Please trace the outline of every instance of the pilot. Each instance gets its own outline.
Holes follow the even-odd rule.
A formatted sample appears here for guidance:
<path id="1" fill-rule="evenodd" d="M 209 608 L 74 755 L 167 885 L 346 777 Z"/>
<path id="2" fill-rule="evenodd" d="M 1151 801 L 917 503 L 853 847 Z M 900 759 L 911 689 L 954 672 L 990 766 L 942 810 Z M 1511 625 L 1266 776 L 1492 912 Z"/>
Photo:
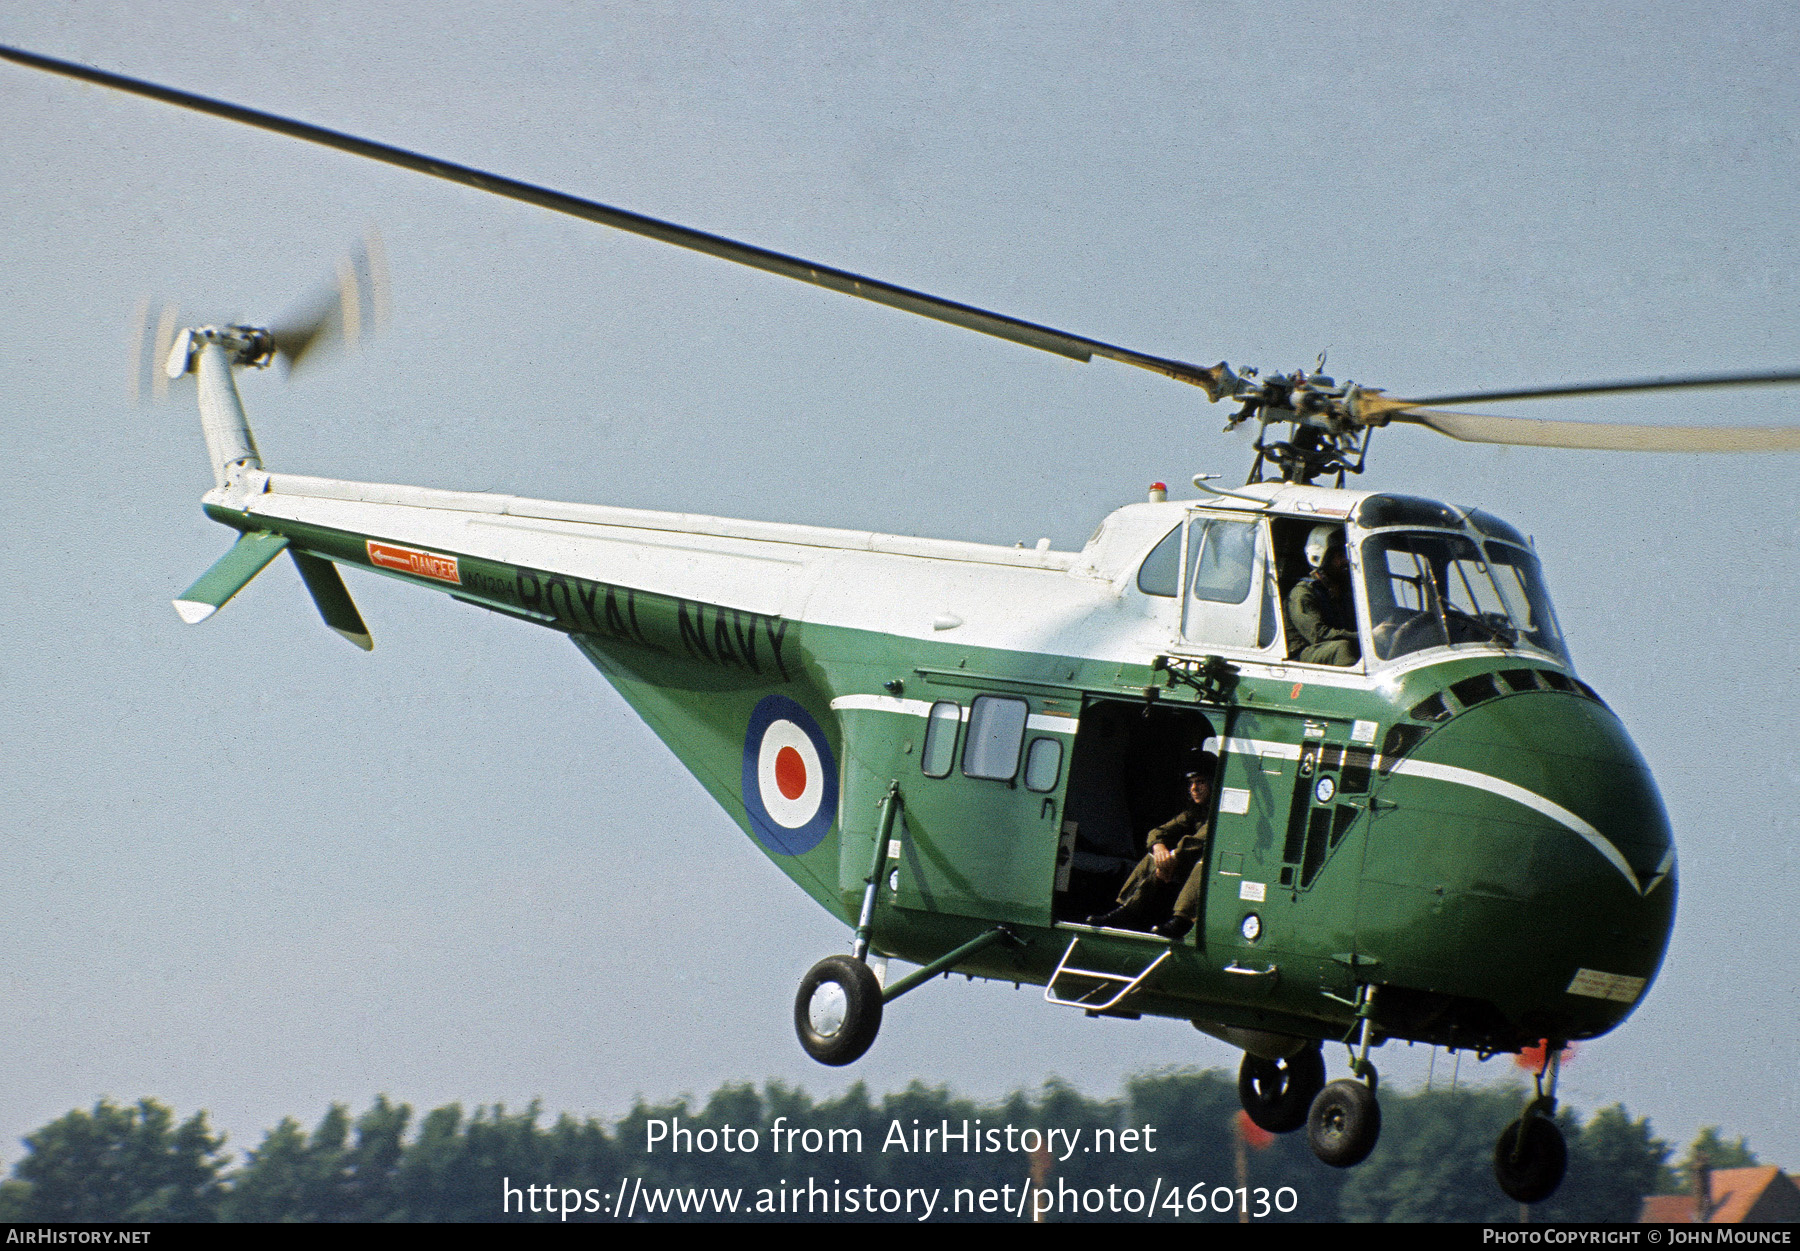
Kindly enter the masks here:
<path id="1" fill-rule="evenodd" d="M 1135 866 L 1118 895 L 1118 906 L 1109 912 L 1088 918 L 1089 925 L 1128 929 L 1149 929 L 1163 938 L 1179 940 L 1192 928 L 1198 915 L 1205 884 L 1204 855 L 1210 831 L 1212 781 L 1217 769 L 1217 757 L 1210 753 L 1201 753 L 1186 776 L 1190 802 L 1173 818 L 1151 831 L 1147 837 L 1149 853 Z"/>
<path id="2" fill-rule="evenodd" d="M 1315 525 L 1305 541 L 1304 550 L 1311 573 L 1290 590 L 1286 607 L 1291 631 L 1304 643 L 1293 658 L 1308 663 L 1349 666 L 1361 659 L 1344 532 L 1338 525 Z"/>

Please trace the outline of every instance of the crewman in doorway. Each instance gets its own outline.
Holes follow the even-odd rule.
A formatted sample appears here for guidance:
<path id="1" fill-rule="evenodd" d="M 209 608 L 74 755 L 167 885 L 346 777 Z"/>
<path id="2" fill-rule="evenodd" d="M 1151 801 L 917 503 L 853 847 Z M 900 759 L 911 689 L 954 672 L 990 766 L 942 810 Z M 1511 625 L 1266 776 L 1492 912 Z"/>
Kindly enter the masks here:
<path id="1" fill-rule="evenodd" d="M 1173 818 L 1152 830 L 1147 837 L 1148 852 L 1128 877 L 1118 897 L 1118 906 L 1109 912 L 1088 918 L 1089 925 L 1127 929 L 1148 929 L 1162 937 L 1178 941 L 1191 930 L 1199 914 L 1205 883 L 1205 852 L 1210 831 L 1212 787 L 1219 761 L 1212 753 L 1201 753 L 1186 776 L 1190 802 Z"/>

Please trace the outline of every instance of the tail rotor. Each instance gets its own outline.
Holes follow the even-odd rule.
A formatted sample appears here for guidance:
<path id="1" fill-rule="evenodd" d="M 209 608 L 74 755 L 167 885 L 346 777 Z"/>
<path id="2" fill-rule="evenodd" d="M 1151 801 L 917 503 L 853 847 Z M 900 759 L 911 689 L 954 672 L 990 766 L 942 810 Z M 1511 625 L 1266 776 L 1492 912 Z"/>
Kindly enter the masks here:
<path id="1" fill-rule="evenodd" d="M 286 374 L 291 376 L 302 362 L 315 363 L 321 351 L 336 345 L 354 353 L 387 327 L 391 319 L 391 290 L 385 252 L 379 231 L 371 224 L 361 239 L 336 260 L 330 280 L 286 317 L 266 329 L 273 350 L 269 359 L 280 359 Z M 129 333 L 127 391 L 133 403 L 160 402 L 169 397 L 171 382 L 181 376 L 179 368 L 172 377 L 167 367 L 184 322 L 179 304 L 171 299 L 159 303 L 147 294 L 136 301 Z M 227 319 L 211 319 L 210 324 L 227 325 Z"/>

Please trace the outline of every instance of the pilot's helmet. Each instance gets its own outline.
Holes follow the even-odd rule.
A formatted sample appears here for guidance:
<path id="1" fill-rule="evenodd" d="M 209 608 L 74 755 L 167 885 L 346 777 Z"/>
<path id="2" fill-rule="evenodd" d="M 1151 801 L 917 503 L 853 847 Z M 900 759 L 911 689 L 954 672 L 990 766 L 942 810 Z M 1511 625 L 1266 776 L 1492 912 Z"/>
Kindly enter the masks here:
<path id="1" fill-rule="evenodd" d="M 1321 568 L 1332 545 L 1343 546 L 1345 541 L 1342 528 L 1334 525 L 1322 524 L 1314 527 L 1309 533 L 1304 546 L 1304 552 L 1310 567 L 1316 569 Z"/>

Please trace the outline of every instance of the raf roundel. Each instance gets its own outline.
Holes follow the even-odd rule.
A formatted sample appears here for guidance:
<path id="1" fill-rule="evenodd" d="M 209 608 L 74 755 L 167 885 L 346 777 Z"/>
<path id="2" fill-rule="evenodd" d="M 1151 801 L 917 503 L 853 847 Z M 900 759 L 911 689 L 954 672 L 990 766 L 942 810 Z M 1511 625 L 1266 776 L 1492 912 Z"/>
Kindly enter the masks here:
<path id="1" fill-rule="evenodd" d="M 783 696 L 771 694 L 760 702 L 752 714 L 744 741 L 742 794 L 754 835 L 773 853 L 800 855 L 820 845 L 835 818 L 838 790 L 835 760 L 822 728 L 799 704 Z"/>

